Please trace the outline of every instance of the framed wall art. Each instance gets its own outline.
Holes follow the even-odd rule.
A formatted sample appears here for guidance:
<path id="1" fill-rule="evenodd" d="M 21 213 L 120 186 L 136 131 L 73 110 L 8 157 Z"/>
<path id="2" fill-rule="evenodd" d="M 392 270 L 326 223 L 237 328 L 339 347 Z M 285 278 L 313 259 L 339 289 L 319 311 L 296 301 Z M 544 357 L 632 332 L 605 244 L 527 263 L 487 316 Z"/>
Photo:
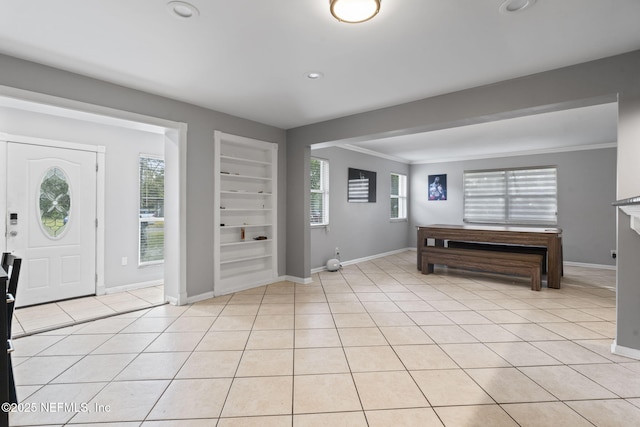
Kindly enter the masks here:
<path id="1" fill-rule="evenodd" d="M 428 200 L 447 200 L 447 174 L 439 174 L 437 175 L 428 175 Z"/>

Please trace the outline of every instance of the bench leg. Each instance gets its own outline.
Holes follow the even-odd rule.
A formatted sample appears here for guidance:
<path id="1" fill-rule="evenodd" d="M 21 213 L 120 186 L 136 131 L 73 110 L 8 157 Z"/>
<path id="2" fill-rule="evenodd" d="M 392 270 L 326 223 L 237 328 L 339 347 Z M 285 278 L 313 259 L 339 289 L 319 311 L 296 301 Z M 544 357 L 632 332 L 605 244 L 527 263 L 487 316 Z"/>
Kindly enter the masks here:
<path id="1" fill-rule="evenodd" d="M 532 268 L 531 279 L 531 289 L 535 291 L 540 291 L 541 289 L 541 269 L 539 268 Z"/>
<path id="2" fill-rule="evenodd" d="M 422 260 L 422 269 L 421 267 L 422 274 L 430 274 L 434 273 L 434 264 L 429 264 L 426 256 L 423 255 Z"/>

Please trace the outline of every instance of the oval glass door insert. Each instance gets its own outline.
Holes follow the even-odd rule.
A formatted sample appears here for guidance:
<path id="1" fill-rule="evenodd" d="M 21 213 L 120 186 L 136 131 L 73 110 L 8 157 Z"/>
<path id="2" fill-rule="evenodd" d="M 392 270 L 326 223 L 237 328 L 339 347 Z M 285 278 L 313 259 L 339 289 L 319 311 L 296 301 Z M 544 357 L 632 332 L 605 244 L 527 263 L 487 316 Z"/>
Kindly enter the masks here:
<path id="1" fill-rule="evenodd" d="M 57 167 L 52 167 L 45 174 L 40 185 L 39 205 L 40 221 L 42 228 L 48 236 L 55 238 L 60 236 L 64 231 L 68 224 L 71 207 L 71 200 L 69 182 L 66 175 L 63 170 Z"/>

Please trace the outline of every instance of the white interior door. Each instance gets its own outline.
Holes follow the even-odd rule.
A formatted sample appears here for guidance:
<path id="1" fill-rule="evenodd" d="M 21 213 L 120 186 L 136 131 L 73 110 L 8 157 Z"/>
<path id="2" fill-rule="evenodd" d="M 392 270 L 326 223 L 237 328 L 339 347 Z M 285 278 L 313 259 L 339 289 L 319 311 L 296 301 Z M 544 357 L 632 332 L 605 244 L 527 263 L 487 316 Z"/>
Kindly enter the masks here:
<path id="1" fill-rule="evenodd" d="M 96 290 L 96 152 L 7 142 L 7 250 L 23 258 L 16 301 L 17 307 L 94 294 Z"/>

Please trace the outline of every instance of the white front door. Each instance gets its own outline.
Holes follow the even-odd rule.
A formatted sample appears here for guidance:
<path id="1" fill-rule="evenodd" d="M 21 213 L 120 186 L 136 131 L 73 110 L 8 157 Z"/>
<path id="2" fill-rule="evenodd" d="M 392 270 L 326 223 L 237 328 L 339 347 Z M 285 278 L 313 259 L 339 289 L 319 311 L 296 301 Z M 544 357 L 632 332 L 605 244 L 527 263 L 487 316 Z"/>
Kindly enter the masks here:
<path id="1" fill-rule="evenodd" d="M 17 307 L 95 294 L 96 290 L 96 152 L 8 142 L 7 147 L 7 225 L 7 250 L 23 258 L 16 300 Z"/>

